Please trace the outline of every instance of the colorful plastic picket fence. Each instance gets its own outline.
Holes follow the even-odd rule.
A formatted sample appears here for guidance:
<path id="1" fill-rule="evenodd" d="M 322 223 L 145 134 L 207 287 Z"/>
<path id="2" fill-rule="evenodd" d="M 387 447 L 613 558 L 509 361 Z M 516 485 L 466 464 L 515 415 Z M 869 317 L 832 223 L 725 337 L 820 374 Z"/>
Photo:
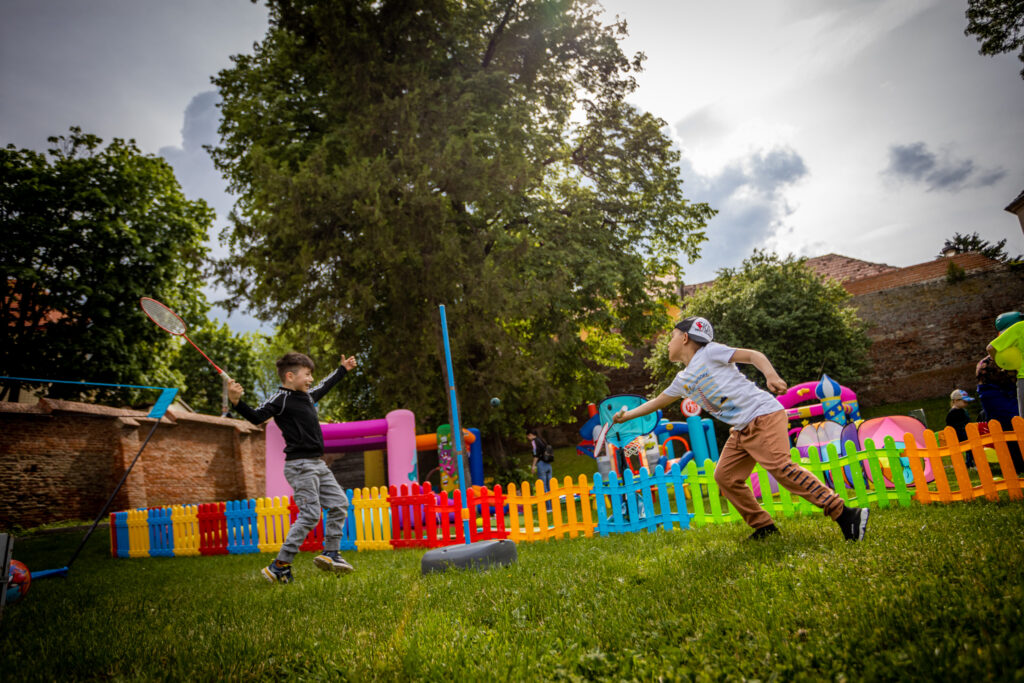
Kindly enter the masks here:
<path id="1" fill-rule="evenodd" d="M 264 498 L 124 511 L 111 514 L 111 556 L 116 557 L 160 557 L 275 552 L 279 550 L 297 513 L 297 508 L 288 497 L 269 499 Z M 323 517 L 301 545 L 300 550 L 315 551 L 323 548 Z M 349 515 L 340 544 L 342 550 L 356 550 L 356 526 Z"/>
<path id="2" fill-rule="evenodd" d="M 505 538 L 524 542 L 602 535 L 740 522 L 741 518 L 721 494 L 714 479 L 714 462 L 709 460 L 700 468 L 692 460 L 684 469 L 626 472 L 624 479 L 602 477 L 552 480 L 546 493 L 540 481 L 501 488 L 471 487 L 467 492 L 467 506 L 464 511 L 460 492 L 436 494 L 428 484 L 348 490 L 350 506 L 341 544 L 343 550 L 379 550 L 391 548 L 428 548 L 465 543 L 463 520 L 469 521 L 470 541 Z M 995 421 L 983 435 L 976 424 L 967 425 L 968 440 L 959 443 L 953 430 L 948 428 L 938 437 L 926 429 L 922 448 L 907 434 L 904 447 L 888 436 L 879 448 L 868 438 L 859 451 L 847 444 L 842 455 L 833 443 L 820 453 L 812 446 L 804 459 L 796 448 L 790 452 L 793 460 L 833 487 L 838 495 L 852 505 L 881 507 L 968 501 L 978 498 L 1024 500 L 1024 481 L 1014 470 L 1007 443 L 1024 444 L 1024 419 L 1014 417 L 1013 430 L 1004 432 Z M 110 515 L 112 556 L 124 558 L 278 552 L 298 512 L 288 496 L 115 512 Z M 750 476 L 759 483 L 761 505 L 776 518 L 820 512 L 815 506 L 777 486 L 774 492 L 765 469 L 757 465 Z M 313 552 L 323 547 L 324 516 L 300 546 Z M 964 459 L 969 452 L 977 465 L 973 479 Z"/>
<path id="3" fill-rule="evenodd" d="M 687 477 L 675 463 L 667 474 L 661 466 L 656 467 L 654 476 L 642 468 L 636 477 L 628 468 L 621 480 L 612 475 L 606 483 L 600 473 L 594 475 L 593 494 L 599 502 L 596 507 L 598 533 L 603 536 L 615 533 L 630 533 L 644 530 L 652 531 L 658 528 L 673 529 L 676 525 L 686 530 L 694 514 L 688 513 L 684 485 Z"/>
<path id="4" fill-rule="evenodd" d="M 523 482 L 520 488 L 511 483 L 505 497 L 508 509 L 507 521 L 510 540 L 531 542 L 555 538 L 584 536 L 591 537 L 594 531 L 594 497 L 585 475 L 580 475 L 576 484 L 567 476 L 560 485 L 554 477 L 550 482 L 550 492 L 545 492 L 541 481 L 537 480 L 531 490 L 530 482 Z M 563 496 L 565 503 L 565 519 L 562 515 Z M 580 509 L 575 505 L 580 501 Z"/>
<path id="5" fill-rule="evenodd" d="M 834 444 L 827 445 L 824 459 L 814 446 L 810 448 L 805 460 L 795 448 L 791 452 L 792 459 L 823 481 L 829 481 L 838 495 L 851 505 L 861 507 L 874 505 L 881 508 L 897 505 L 907 507 L 915 500 L 920 503 L 968 501 L 982 496 L 997 501 L 1001 491 L 1011 500 L 1024 500 L 1024 481 L 1016 473 L 1010 458 L 1007 442 L 1024 443 L 1024 420 L 1018 417 L 1013 419 L 1014 431 L 1004 433 L 997 422 L 989 423 L 990 434 L 980 435 L 977 424 L 967 424 L 968 441 L 959 444 L 954 430 L 947 428 L 943 433 L 945 446 L 939 446 L 935 432 L 924 430 L 924 449 L 918 447 L 912 435 L 905 435 L 905 449 L 888 436 L 880 449 L 868 438 L 859 452 L 848 442 L 845 455 L 840 455 Z M 739 515 L 721 495 L 713 475 L 714 463 L 709 461 L 700 469 L 691 461 L 684 470 L 691 488 L 691 506 L 694 512 L 694 526 L 742 521 Z M 769 485 L 768 473 L 758 464 L 752 474 L 760 484 L 761 495 L 758 499 L 762 507 L 774 516 L 791 517 L 799 513 L 818 513 L 818 508 L 780 487 L 774 493 Z M 986 457 L 986 449 L 995 450 L 1002 475 L 996 479 Z M 973 484 L 964 457 L 969 450 L 974 456 L 979 484 Z M 902 460 L 906 460 L 912 479 L 905 478 Z M 933 479 L 929 481 L 923 464 L 928 460 Z M 946 472 L 950 467 L 954 473 L 954 481 L 950 482 Z"/>
<path id="6" fill-rule="evenodd" d="M 394 486 L 389 487 L 389 500 L 392 531 L 391 545 L 396 548 L 421 547 L 426 548 L 431 546 L 432 537 L 428 537 L 427 532 L 428 514 L 427 509 L 428 505 L 432 507 L 437 503 L 429 482 L 421 484 Z M 436 520 L 433 525 L 436 529 Z"/>
<path id="7" fill-rule="evenodd" d="M 112 545 L 116 545 L 115 552 L 111 553 L 113 557 L 124 558 L 130 557 L 130 540 L 127 522 L 128 515 L 127 511 L 111 513 L 111 537 Z"/>
<path id="8" fill-rule="evenodd" d="M 197 505 L 175 505 L 170 508 L 174 540 L 174 556 L 195 556 L 200 554 L 199 546 L 200 540 Z"/>
<path id="9" fill-rule="evenodd" d="M 387 488 L 382 487 L 356 489 L 352 497 L 349 520 L 355 525 L 356 531 L 355 545 L 358 550 L 384 550 L 391 549 L 391 524 L 390 507 Z"/>
<path id="10" fill-rule="evenodd" d="M 144 509 L 127 511 L 127 524 L 129 540 L 129 557 L 133 558 L 149 556 L 149 547 L 148 510 Z"/>
<path id="11" fill-rule="evenodd" d="M 174 557 L 173 535 L 171 519 L 171 510 L 167 508 L 154 508 L 148 510 L 147 524 L 149 533 L 150 549 L 150 556 L 157 557 Z"/>
<path id="12" fill-rule="evenodd" d="M 1024 451 L 1024 419 L 1015 416 L 1012 421 L 1013 430 L 1005 433 L 997 421 L 989 422 L 989 434 L 980 435 L 977 423 L 969 423 L 966 428 L 968 439 L 964 442 L 958 442 L 954 429 L 947 427 L 943 432 L 945 447 L 939 447 L 935 433 L 925 430 L 925 449 L 920 451 L 914 443 L 908 443 L 906 455 L 916 480 L 921 481 L 922 463 L 927 458 L 931 463 L 935 481 L 916 489 L 914 497 L 919 503 L 926 504 L 937 502 L 949 503 L 967 501 L 982 497 L 995 501 L 1000 499 L 999 492 L 1005 492 L 1010 500 L 1024 500 L 1024 480 L 1015 471 L 1007 443 L 1015 441 Z M 974 485 L 967 469 L 964 456 L 969 450 L 973 455 L 980 484 Z M 1000 478 L 995 478 L 985 449 L 994 449 L 1001 474 Z M 953 470 L 953 482 L 947 477 L 947 461 Z"/>
<path id="13" fill-rule="evenodd" d="M 467 505 L 470 516 L 470 541 L 495 540 L 508 538 L 509 532 L 505 522 L 506 514 L 506 500 L 501 486 L 497 485 L 491 491 L 484 487 L 471 487 L 467 492 Z"/>

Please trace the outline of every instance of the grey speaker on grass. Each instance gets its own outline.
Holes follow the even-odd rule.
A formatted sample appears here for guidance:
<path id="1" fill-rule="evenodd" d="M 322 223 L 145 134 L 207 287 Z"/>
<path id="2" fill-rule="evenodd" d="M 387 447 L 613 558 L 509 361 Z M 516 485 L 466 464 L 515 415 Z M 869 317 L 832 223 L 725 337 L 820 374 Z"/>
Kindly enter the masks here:
<path id="1" fill-rule="evenodd" d="M 421 564 L 422 575 L 444 571 L 450 568 L 483 570 L 495 566 L 508 566 L 516 561 L 517 557 L 516 543 L 510 540 L 495 540 L 481 541 L 465 545 L 451 546 L 433 549 L 424 554 Z"/>

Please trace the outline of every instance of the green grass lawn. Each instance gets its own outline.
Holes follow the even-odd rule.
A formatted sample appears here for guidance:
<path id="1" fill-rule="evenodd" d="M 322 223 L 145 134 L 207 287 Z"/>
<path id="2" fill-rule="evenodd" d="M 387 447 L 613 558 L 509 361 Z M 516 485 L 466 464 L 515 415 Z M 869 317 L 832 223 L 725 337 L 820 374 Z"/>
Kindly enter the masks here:
<path id="1" fill-rule="evenodd" d="M 818 516 L 782 521 L 783 536 L 761 543 L 742 542 L 749 531 L 741 525 L 518 545 L 519 559 L 511 568 L 420 576 L 421 550 L 349 553 L 357 572 L 341 578 L 316 571 L 307 552 L 295 564 L 296 583 L 286 586 L 265 584 L 258 572 L 270 555 L 111 560 L 105 531 L 97 532 L 66 578 L 34 583 L 25 600 L 6 609 L 0 629 L 0 668 L 6 680 L 128 679 L 133 680 L 249 679 L 428 680 L 740 680 L 1014 680 L 1024 669 L 1024 503 L 978 503 L 874 510 L 865 541 L 845 543 L 834 524 Z M 35 570 L 58 567 L 67 561 L 82 531 L 18 538 L 14 555 Z"/>

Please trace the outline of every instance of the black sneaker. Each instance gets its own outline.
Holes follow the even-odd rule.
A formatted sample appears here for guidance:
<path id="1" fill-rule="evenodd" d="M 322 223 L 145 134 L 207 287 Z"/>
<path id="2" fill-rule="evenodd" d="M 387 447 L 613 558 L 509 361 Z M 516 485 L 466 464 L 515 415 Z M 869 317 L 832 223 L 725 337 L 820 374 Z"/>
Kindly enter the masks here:
<path id="1" fill-rule="evenodd" d="M 280 564 L 274 559 L 269 566 L 262 569 L 261 572 L 264 578 L 271 583 L 291 583 L 293 579 L 290 564 Z"/>
<path id="2" fill-rule="evenodd" d="M 336 549 L 331 551 L 325 551 L 314 558 L 314 564 L 322 570 L 337 573 L 349 573 L 355 570 L 340 554 Z"/>
<path id="3" fill-rule="evenodd" d="M 869 514 L 869 508 L 845 508 L 840 517 L 836 520 L 841 529 L 846 540 L 858 541 L 863 539 L 866 531 Z"/>
<path id="4" fill-rule="evenodd" d="M 771 536 L 780 534 L 779 530 L 773 523 L 757 529 L 748 537 L 747 541 L 761 541 Z"/>

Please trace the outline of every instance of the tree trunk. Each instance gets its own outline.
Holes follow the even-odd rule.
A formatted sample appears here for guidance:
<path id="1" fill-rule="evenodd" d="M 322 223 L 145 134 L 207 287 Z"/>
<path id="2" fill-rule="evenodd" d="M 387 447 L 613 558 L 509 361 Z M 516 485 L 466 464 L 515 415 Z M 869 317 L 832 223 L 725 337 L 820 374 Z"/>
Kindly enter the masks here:
<path id="1" fill-rule="evenodd" d="M 503 471 L 509 468 L 503 439 L 499 436 L 486 435 L 482 435 L 484 453 L 490 457 L 495 471 Z"/>

